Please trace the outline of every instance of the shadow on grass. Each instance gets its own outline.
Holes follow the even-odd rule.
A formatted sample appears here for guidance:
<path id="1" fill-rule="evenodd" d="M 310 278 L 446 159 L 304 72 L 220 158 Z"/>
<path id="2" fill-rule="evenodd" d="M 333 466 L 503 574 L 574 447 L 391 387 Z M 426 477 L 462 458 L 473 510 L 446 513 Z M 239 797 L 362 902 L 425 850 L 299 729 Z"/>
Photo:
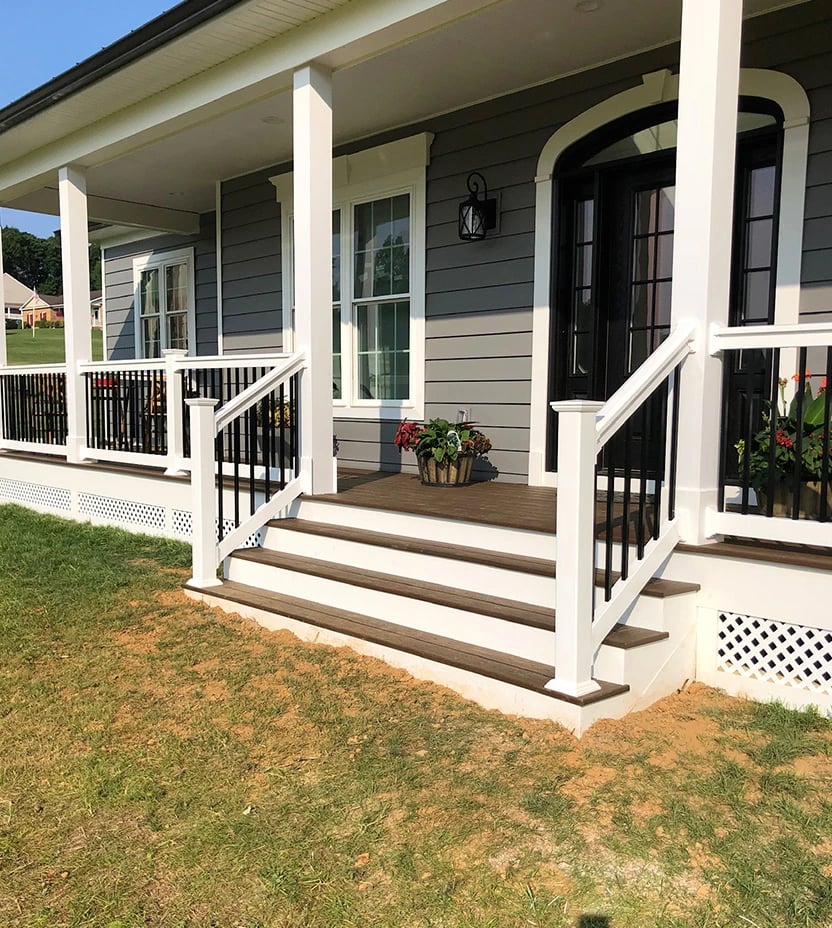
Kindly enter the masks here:
<path id="1" fill-rule="evenodd" d="M 576 924 L 576 928 L 611 928 L 611 924 L 610 920 L 607 916 L 599 914 L 585 914 L 580 916 Z"/>

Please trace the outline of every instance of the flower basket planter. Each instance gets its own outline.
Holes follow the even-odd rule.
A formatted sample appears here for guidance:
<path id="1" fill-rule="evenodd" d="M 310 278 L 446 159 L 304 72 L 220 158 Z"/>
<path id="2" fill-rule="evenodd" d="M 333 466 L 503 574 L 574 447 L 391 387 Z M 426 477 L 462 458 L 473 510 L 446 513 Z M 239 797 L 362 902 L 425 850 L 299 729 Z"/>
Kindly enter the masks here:
<path id="1" fill-rule="evenodd" d="M 821 485 L 820 481 L 806 481 L 801 483 L 799 495 L 799 518 L 816 520 L 820 511 Z M 777 517 L 792 518 L 794 494 L 794 485 L 787 481 L 782 481 L 775 484 L 773 500 L 773 515 Z M 757 493 L 759 509 L 762 514 L 766 514 L 768 510 L 768 495 L 765 491 L 761 490 Z M 832 483 L 827 488 L 827 512 L 832 516 Z"/>
<path id="2" fill-rule="evenodd" d="M 446 460 L 438 464 L 433 457 L 417 457 L 420 478 L 423 485 L 447 487 L 470 485 L 472 468 L 474 456 L 459 456 L 456 461 Z"/>

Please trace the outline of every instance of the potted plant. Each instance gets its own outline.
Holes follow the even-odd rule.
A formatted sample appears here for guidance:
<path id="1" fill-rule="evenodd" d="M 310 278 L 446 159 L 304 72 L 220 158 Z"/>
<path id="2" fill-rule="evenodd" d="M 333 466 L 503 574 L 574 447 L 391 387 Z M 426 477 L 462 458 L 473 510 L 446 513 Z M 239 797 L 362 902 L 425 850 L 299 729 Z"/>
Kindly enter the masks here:
<path id="1" fill-rule="evenodd" d="M 434 418 L 425 424 L 404 420 L 399 426 L 394 441 L 400 452 L 411 451 L 415 453 L 422 483 L 431 486 L 458 486 L 470 483 L 473 462 L 476 457 L 487 453 L 492 447 L 491 441 L 470 422 L 451 423 L 443 418 Z"/>
<path id="2" fill-rule="evenodd" d="M 832 448 L 824 448 L 824 424 L 826 405 L 826 377 L 822 380 L 817 396 L 813 396 L 810 380 L 811 373 L 806 370 L 802 422 L 798 418 L 798 397 L 796 396 L 787 404 L 785 393 L 787 379 L 780 378 L 780 396 L 779 409 L 774 410 L 774 423 L 771 410 L 763 415 L 763 428 L 753 437 L 748 462 L 749 481 L 757 496 L 761 511 L 768 511 L 768 493 L 772 493 L 774 516 L 791 516 L 794 497 L 795 481 L 799 483 L 799 507 L 801 515 L 813 517 L 818 513 L 824 456 L 832 454 Z M 741 469 L 745 463 L 746 441 L 741 438 L 735 445 Z M 827 490 L 830 513 L 832 513 L 832 479 Z M 798 435 L 800 435 L 800 461 L 797 457 Z M 772 460 L 775 473 L 772 482 L 770 470 Z M 799 381 L 801 375 L 795 374 L 792 380 Z M 832 478 L 832 462 L 828 470 Z M 775 443 L 772 456 L 772 435 Z"/>

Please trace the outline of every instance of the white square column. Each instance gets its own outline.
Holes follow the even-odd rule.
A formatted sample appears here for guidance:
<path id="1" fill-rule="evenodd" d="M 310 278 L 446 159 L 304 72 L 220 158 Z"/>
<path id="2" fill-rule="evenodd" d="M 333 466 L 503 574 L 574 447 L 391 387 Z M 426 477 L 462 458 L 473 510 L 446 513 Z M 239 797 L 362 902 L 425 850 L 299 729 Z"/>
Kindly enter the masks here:
<path id="1" fill-rule="evenodd" d="M 68 424 L 67 447 L 67 461 L 82 460 L 81 449 L 86 443 L 86 409 L 83 377 L 78 369 L 78 364 L 91 361 L 91 333 L 88 216 L 85 173 L 77 167 L 66 166 L 59 169 L 59 192 L 64 308 L 64 329 L 66 364 L 66 395 Z"/>
<path id="2" fill-rule="evenodd" d="M 6 323 L 6 310 L 5 293 L 2 238 L 2 228 L 0 225 L 0 310 L 2 310 L 3 320 L 2 335 L 0 335 L 0 367 L 7 367 Z"/>
<path id="3" fill-rule="evenodd" d="M 729 313 L 732 234 L 742 12 L 742 0 L 683 0 L 679 100 L 672 317 L 673 324 L 694 319 L 698 328 L 697 350 L 685 363 L 681 381 L 680 426 L 677 483 L 677 511 L 682 541 L 701 545 L 707 540 L 704 527 L 707 509 L 717 507 L 722 378 L 722 361 L 707 355 L 707 335 L 711 324 L 727 325 Z"/>
<path id="4" fill-rule="evenodd" d="M 304 492 L 316 494 L 336 492 L 333 470 L 332 360 L 332 120 L 331 75 L 323 68 L 310 64 L 295 72 L 293 95 L 295 340 L 295 349 L 306 353 L 307 365 L 301 376 L 300 403 L 300 450 Z"/>

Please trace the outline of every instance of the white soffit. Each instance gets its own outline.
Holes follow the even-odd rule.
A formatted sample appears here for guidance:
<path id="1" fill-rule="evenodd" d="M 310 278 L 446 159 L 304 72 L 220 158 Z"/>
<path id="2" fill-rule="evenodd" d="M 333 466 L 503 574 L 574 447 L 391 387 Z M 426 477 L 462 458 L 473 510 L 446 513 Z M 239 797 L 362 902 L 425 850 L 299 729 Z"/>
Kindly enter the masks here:
<path id="1" fill-rule="evenodd" d="M 580 13 L 572 0 L 503 0 L 445 26 L 399 44 L 386 52 L 337 71 L 334 80 L 334 134 L 338 145 L 529 86 L 547 81 L 679 39 L 681 0 L 638 0 L 638 15 L 634 15 L 634 0 L 604 0 L 597 13 Z M 177 133 L 89 170 L 88 188 L 97 195 L 172 210 L 203 212 L 214 209 L 215 181 L 285 162 L 291 158 L 291 95 L 285 92 L 274 94 Z M 336 68 L 361 56 L 361 42 L 355 42 L 330 55 L 327 63 Z M 7 205 L 46 211 L 51 192 L 42 191 Z M 788 4 L 773 0 L 745 0 L 746 15 L 756 15 Z M 251 12 L 253 24 L 263 7 L 297 6 L 281 0 L 260 0 L 240 8 Z M 211 41 L 219 37 L 228 14 L 215 21 Z M 347 0 L 316 0 L 315 6 L 332 8 Z M 201 40 L 205 26 L 190 35 Z M 0 134 L 0 164 L 3 139 Z"/>

